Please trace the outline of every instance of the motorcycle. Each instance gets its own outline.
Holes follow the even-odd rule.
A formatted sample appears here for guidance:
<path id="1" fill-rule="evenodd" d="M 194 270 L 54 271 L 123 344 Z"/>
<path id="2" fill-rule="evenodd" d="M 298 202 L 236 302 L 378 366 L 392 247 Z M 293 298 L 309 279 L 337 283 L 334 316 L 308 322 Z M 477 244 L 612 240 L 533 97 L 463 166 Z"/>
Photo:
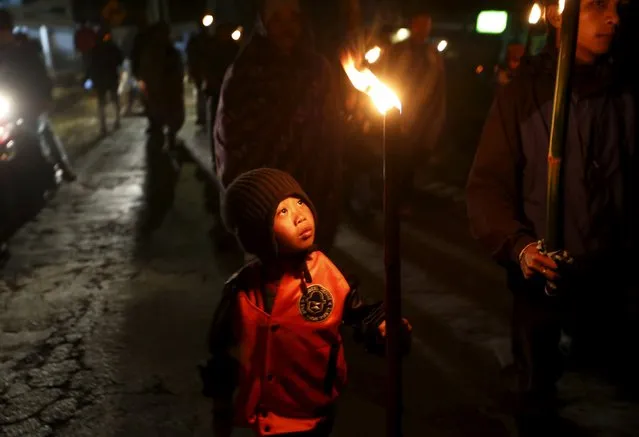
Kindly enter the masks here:
<path id="1" fill-rule="evenodd" d="M 4 244 L 22 225 L 35 217 L 54 194 L 62 178 L 62 171 L 47 158 L 47 149 L 43 141 L 39 124 L 28 122 L 25 118 L 19 102 L 8 89 L 0 88 L 0 246 Z"/>

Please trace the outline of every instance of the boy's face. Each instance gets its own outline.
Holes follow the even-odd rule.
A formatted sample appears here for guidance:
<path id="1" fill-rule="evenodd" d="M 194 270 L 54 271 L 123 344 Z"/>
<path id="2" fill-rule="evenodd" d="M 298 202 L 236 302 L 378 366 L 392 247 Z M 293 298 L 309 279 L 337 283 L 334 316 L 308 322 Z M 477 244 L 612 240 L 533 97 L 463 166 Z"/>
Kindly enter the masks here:
<path id="1" fill-rule="evenodd" d="M 301 252 L 310 248 L 314 242 L 315 232 L 315 223 L 313 213 L 305 202 L 298 198 L 290 197 L 279 203 L 275 213 L 273 230 L 279 249 L 283 253 L 290 253 Z"/>

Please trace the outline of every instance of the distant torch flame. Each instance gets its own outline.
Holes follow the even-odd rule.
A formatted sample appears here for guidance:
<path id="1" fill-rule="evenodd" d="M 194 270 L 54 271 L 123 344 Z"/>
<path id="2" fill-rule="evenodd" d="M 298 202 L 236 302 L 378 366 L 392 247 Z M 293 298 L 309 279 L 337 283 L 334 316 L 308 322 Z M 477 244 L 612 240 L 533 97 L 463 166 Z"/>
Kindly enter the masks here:
<path id="1" fill-rule="evenodd" d="M 352 57 L 349 54 L 342 62 L 343 67 L 353 86 L 358 90 L 368 95 L 377 109 L 382 114 L 386 114 L 392 108 L 396 108 L 401 111 L 402 107 L 398 96 L 387 86 L 376 77 L 370 70 L 366 68 L 358 70 Z"/>
<path id="2" fill-rule="evenodd" d="M 528 18 L 528 22 L 533 25 L 537 24 L 540 20 L 542 16 L 542 10 L 539 4 L 535 3 L 532 7 Z"/>
<path id="3" fill-rule="evenodd" d="M 375 46 L 366 52 L 365 56 L 364 56 L 366 60 L 369 64 L 372 64 L 378 61 L 381 55 L 381 48 L 377 46 Z"/>
<path id="4" fill-rule="evenodd" d="M 559 13 L 563 13 L 565 6 L 565 0 L 559 0 L 559 4 L 558 7 Z"/>
<path id="5" fill-rule="evenodd" d="M 203 17 L 202 22 L 203 26 L 208 27 L 212 25 L 214 21 L 214 17 L 212 15 L 208 14 Z"/>

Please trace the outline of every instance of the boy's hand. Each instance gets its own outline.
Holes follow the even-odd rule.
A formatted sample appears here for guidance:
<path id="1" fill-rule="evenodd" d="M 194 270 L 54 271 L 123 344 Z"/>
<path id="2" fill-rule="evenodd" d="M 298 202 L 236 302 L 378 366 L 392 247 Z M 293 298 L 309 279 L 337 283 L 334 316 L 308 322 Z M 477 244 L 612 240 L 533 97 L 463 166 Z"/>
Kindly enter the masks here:
<path id="1" fill-rule="evenodd" d="M 402 324 L 400 330 L 400 343 L 399 347 L 402 355 L 406 355 L 410 353 L 412 340 L 412 327 L 406 318 L 402 318 Z M 387 330 L 386 321 L 382 321 L 378 327 L 378 341 L 382 344 L 384 344 L 384 350 L 385 348 L 385 340 L 387 337 Z"/>
<path id="2" fill-rule="evenodd" d="M 403 318 L 402 321 L 402 331 L 407 333 L 411 333 L 412 331 L 412 327 L 408 321 L 407 319 Z M 382 321 L 378 327 L 379 332 L 382 338 L 386 338 L 386 321 Z"/>

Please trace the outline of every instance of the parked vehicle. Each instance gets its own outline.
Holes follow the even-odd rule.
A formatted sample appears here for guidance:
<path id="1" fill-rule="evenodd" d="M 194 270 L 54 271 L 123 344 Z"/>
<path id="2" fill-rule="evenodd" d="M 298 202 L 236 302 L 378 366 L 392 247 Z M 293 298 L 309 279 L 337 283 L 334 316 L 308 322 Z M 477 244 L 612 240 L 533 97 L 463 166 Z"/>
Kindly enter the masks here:
<path id="1" fill-rule="evenodd" d="M 42 140 L 40 123 L 36 121 L 28 121 L 22 116 L 20 99 L 12 94 L 10 89 L 2 87 L 0 82 L 0 246 L 4 244 L 22 225 L 35 217 L 45 204 L 48 199 L 52 197 L 61 181 L 62 172 L 46 158 L 50 153 Z"/>

